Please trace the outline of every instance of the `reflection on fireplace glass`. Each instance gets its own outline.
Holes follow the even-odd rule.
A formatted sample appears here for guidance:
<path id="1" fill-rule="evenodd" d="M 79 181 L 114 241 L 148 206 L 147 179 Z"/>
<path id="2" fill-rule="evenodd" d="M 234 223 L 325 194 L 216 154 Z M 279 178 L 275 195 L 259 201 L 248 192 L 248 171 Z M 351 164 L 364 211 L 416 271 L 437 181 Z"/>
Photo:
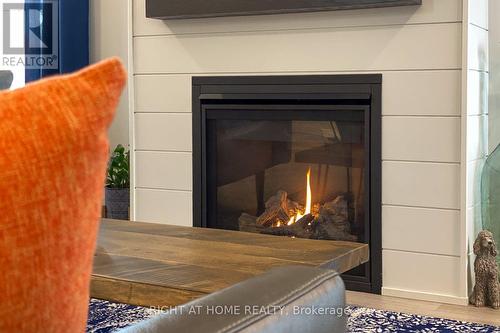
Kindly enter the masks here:
<path id="1" fill-rule="evenodd" d="M 293 120 L 212 120 L 211 128 L 215 133 L 217 204 L 217 227 L 221 228 L 301 238 L 358 241 L 365 241 L 365 200 L 365 131 L 363 118 L 356 115 L 350 120 L 311 121 Z"/>

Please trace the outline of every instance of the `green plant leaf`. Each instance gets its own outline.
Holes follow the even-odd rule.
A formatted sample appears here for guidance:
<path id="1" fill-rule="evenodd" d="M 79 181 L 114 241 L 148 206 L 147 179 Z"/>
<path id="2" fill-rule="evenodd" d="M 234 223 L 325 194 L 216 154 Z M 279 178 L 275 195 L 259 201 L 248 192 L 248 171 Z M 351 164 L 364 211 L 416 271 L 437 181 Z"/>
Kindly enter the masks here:
<path id="1" fill-rule="evenodd" d="M 125 188 L 129 187 L 130 182 L 129 177 L 129 171 L 130 151 L 125 149 L 122 145 L 117 145 L 117 146 L 112 153 L 110 159 L 108 166 L 106 177 L 106 186 L 112 188 Z"/>

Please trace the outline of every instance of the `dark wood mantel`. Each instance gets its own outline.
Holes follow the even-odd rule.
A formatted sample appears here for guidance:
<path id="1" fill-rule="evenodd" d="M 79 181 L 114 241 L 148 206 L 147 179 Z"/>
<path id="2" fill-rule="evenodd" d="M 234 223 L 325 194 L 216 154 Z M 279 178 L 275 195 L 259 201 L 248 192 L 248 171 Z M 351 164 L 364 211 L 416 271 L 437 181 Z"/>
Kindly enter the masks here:
<path id="1" fill-rule="evenodd" d="M 368 261 L 369 255 L 368 245 L 359 243 L 300 239 L 231 231 L 112 220 L 103 220 L 100 229 L 97 249 L 95 255 L 91 286 L 91 297 L 124 303 L 147 306 L 175 306 L 227 287 L 278 266 L 299 265 L 313 266 L 334 269 L 342 273 Z"/>
<path id="2" fill-rule="evenodd" d="M 414 5 L 421 5 L 422 0 L 257 0 L 253 1 L 241 0 L 146 0 L 146 14 L 147 18 L 168 19 L 193 18 L 225 16 L 268 14 L 292 13 L 301 12 L 324 11 L 352 9 Z"/>

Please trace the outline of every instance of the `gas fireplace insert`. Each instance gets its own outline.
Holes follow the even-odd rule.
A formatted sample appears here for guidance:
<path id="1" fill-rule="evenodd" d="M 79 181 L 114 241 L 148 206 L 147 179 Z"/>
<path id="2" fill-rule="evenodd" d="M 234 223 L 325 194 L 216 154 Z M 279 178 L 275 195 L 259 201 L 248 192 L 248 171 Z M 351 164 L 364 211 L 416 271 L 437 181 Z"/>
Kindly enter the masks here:
<path id="1" fill-rule="evenodd" d="M 253 232 L 278 236 L 327 240 L 364 242 L 370 244 L 370 262 L 342 275 L 348 289 L 380 293 L 381 281 L 381 74 L 361 75 L 263 76 L 231 77 L 193 77 L 193 207 L 194 226 Z"/>

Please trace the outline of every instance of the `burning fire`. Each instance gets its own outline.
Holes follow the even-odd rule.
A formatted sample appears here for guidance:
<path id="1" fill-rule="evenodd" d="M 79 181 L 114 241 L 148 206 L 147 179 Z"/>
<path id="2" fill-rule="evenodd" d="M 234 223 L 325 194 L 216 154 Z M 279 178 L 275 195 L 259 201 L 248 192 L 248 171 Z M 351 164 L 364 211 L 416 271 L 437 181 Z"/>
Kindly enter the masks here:
<path id="1" fill-rule="evenodd" d="M 291 217 L 287 224 L 289 226 L 293 224 L 299 220 L 304 216 L 311 213 L 312 201 L 312 195 L 310 183 L 310 176 L 311 172 L 310 167 L 307 172 L 306 179 L 306 204 L 304 213 L 302 214 L 299 212 L 294 216 Z"/>

